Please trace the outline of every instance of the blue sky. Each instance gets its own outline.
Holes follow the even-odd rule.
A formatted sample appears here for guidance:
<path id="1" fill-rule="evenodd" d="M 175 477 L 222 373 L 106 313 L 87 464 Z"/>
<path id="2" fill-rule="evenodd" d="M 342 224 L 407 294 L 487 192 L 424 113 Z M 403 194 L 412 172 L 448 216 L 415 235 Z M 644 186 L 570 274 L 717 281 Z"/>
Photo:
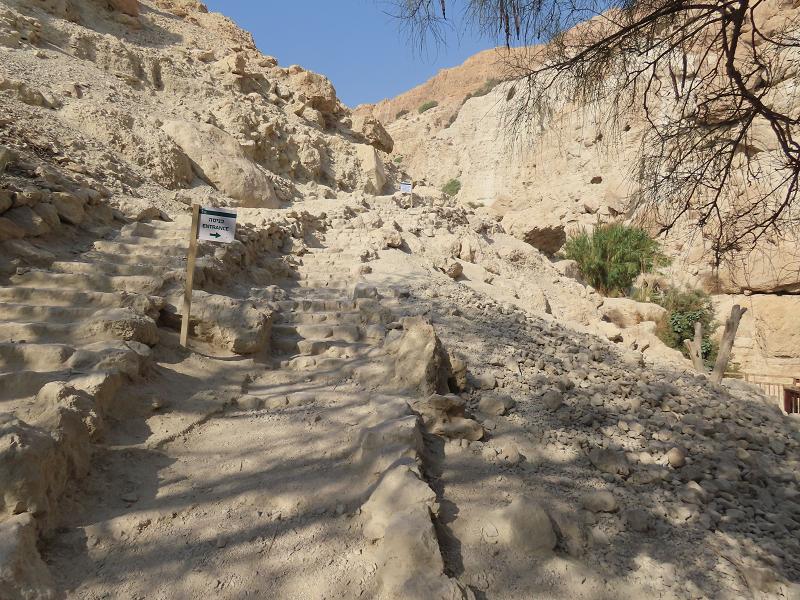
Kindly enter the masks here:
<path id="1" fill-rule="evenodd" d="M 392 7 L 385 0 L 206 0 L 209 10 L 221 12 L 231 18 L 241 27 L 252 32 L 260 51 L 277 58 L 282 66 L 297 64 L 325 75 L 331 79 L 341 100 L 349 106 L 395 96 L 425 81 L 442 68 L 458 65 L 470 56 L 494 45 L 456 23 L 448 30 L 446 47 L 429 47 L 424 53 L 413 46 L 401 28 L 401 24 L 387 13 Z"/>

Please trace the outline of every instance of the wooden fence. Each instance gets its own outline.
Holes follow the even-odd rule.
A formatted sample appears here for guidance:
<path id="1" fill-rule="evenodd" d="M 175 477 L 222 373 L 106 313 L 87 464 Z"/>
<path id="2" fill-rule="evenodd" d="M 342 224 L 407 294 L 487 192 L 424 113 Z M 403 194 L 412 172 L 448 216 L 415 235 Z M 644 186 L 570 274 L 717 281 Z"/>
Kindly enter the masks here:
<path id="1" fill-rule="evenodd" d="M 787 376 L 769 375 L 749 373 L 733 373 L 725 375 L 727 376 L 738 378 L 761 388 L 767 396 L 775 398 L 783 409 L 789 412 L 794 412 L 785 406 L 786 399 L 785 388 L 800 389 L 800 375 L 796 376 L 791 375 Z M 794 404 L 797 402 L 793 400 L 793 409 L 798 409 Z"/>

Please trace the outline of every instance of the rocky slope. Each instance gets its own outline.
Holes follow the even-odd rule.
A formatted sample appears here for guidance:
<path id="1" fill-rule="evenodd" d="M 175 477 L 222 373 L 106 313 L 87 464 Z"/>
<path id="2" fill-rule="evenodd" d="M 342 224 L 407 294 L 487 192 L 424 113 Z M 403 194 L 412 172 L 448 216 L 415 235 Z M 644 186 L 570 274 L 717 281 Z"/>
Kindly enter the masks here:
<path id="1" fill-rule="evenodd" d="M 382 118 L 395 141 L 393 160 L 415 180 L 439 188 L 453 178 L 462 182 L 458 200 L 466 205 L 482 205 L 503 220 L 505 230 L 551 254 L 563 243 L 565 233 L 598 222 L 625 218 L 629 208 L 627 199 L 637 189 L 635 174 L 644 119 L 634 109 L 615 130 L 603 124 L 602 109 L 595 111 L 568 105 L 554 115 L 542 132 L 516 144 L 506 136 L 507 95 L 513 84 L 502 84 L 478 98 L 473 94 L 494 77 L 503 76 L 508 58 L 501 49 L 484 52 L 394 99 L 357 108 L 358 115 L 374 114 Z M 753 252 L 725 264 L 717 271 L 711 267 L 706 246 L 688 229 L 682 229 L 662 241 L 674 262 L 669 275 L 674 281 L 716 293 L 717 320 L 724 323 L 733 299 L 749 309 L 736 345 L 734 359 L 745 372 L 776 376 L 800 375 L 800 352 L 795 342 L 800 334 L 800 321 L 791 317 L 800 311 L 800 259 L 797 232 L 789 229 L 779 244 L 762 244 Z M 786 66 L 770 93 L 773 98 L 794 98 L 798 77 L 796 56 L 788 51 L 781 64 Z M 765 22 L 777 25 L 793 19 L 798 9 L 790 2 L 775 0 L 761 8 Z M 768 136 L 755 136 L 750 145 L 766 154 L 777 150 Z M 426 101 L 437 101 L 439 105 L 421 114 L 416 110 Z M 398 118 L 400 110 L 410 111 Z"/>

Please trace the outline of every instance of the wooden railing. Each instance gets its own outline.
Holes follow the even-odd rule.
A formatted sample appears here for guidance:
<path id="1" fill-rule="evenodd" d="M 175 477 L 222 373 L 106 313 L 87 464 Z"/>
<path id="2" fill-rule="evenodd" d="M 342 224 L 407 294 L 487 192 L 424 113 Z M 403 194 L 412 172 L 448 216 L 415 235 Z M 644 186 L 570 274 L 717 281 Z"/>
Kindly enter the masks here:
<path id="1" fill-rule="evenodd" d="M 758 386 L 763 390 L 765 394 L 778 400 L 783 404 L 784 396 L 784 387 L 795 387 L 800 386 L 800 375 L 794 375 L 784 376 L 748 373 L 729 374 L 747 382 Z"/>

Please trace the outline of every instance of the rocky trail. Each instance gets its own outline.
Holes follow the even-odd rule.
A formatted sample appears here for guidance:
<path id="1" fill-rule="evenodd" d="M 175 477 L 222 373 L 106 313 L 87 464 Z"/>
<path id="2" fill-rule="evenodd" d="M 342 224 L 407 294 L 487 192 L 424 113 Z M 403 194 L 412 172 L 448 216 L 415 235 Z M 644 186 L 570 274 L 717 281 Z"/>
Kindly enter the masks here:
<path id="1" fill-rule="evenodd" d="M 503 86 L 462 102 L 461 88 L 449 91 L 450 105 L 394 120 L 400 150 L 378 120 L 342 105 L 327 78 L 262 54 L 249 34 L 195 0 L 0 0 L 0 600 L 257 598 L 311 600 L 744 599 L 800 599 L 800 435 L 797 421 L 756 387 L 732 379 L 715 386 L 655 335 L 664 308 L 626 298 L 606 298 L 582 281 L 575 262 L 551 256 L 567 231 L 559 207 L 539 203 L 516 222 L 470 202 L 486 192 L 467 177 L 460 201 L 437 186 L 477 161 L 476 179 L 506 183 L 522 203 L 531 177 L 500 168 L 505 155 L 473 125 Z M 231 244 L 199 243 L 187 349 L 179 344 L 191 204 L 237 210 L 236 237 Z M 592 202 L 566 194 L 583 223 L 617 215 L 614 176 L 601 187 L 608 197 Z M 462 132 L 476 130 L 468 162 L 452 162 Z M 394 191 L 414 169 L 438 188 L 416 182 L 412 194 Z M 478 59 L 462 85 L 479 85 L 492 66 Z M 548 173 L 582 180 L 586 174 L 565 163 Z M 440 160 L 432 174 L 418 170 L 426 152 Z M 464 105 L 447 128 L 445 111 Z M 435 87 L 408 96 L 409 108 Z M 422 129 L 433 133 L 431 143 L 417 143 Z M 745 334 L 745 342 L 760 345 L 764 336 Z"/>
<path id="2" fill-rule="evenodd" d="M 72 411 L 99 423 L 89 470 L 89 445 L 61 424 L 60 444 L 23 459 L 31 476 L 63 473 L 45 461 L 60 460 L 61 469 L 83 468 L 81 481 L 57 480 L 37 497 L 33 479 L 14 486 L 49 531 L 40 549 L 47 571 L 18 563 L 42 587 L 70 597 L 191 598 L 206 592 L 222 597 L 329 598 L 517 598 L 533 596 L 591 598 L 793 597 L 785 582 L 797 576 L 797 433 L 776 408 L 744 386 L 717 390 L 699 375 L 645 366 L 641 354 L 499 302 L 437 270 L 431 271 L 410 251 L 415 239 L 402 224 L 441 214 L 440 207 L 412 208 L 389 197 L 335 207 L 318 233 L 307 235 L 298 253 L 277 255 L 287 267 L 271 286 L 250 291 L 256 310 L 273 309 L 269 352 L 243 356 L 219 350 L 233 330 L 202 338 L 207 292 L 195 291 L 198 309 L 190 353 L 178 346 L 175 319 L 182 277 L 181 260 L 185 223 L 131 223 L 72 262 L 22 274 L 5 291 L 19 300 L 7 315 L 58 314 L 56 298 L 71 297 L 66 282 L 86 288 L 79 267 L 86 258 L 117 257 L 86 297 L 112 307 L 160 306 L 160 315 L 135 314 L 149 329 L 106 325 L 87 331 L 86 344 L 111 343 L 138 349 L 136 366 L 103 406 L 103 383 L 121 378 L 119 366 L 30 362 L 43 379 L 15 409 L 19 414 L 38 415 L 47 396 L 63 416 Z M 3 524 L 17 536 L 20 561 L 31 560 L 23 550 L 34 522 L 17 517 Z M 70 276 L 53 289 L 40 285 L 53 272 Z M 83 394 L 83 380 L 95 382 L 91 405 Z M 158 296 L 116 291 L 132 285 Z M 43 330 L 35 338 L 45 349 L 53 345 Z M 16 322 L 17 331 L 36 332 L 33 324 Z M 439 228 L 460 220 L 452 216 L 433 226 Z"/>

